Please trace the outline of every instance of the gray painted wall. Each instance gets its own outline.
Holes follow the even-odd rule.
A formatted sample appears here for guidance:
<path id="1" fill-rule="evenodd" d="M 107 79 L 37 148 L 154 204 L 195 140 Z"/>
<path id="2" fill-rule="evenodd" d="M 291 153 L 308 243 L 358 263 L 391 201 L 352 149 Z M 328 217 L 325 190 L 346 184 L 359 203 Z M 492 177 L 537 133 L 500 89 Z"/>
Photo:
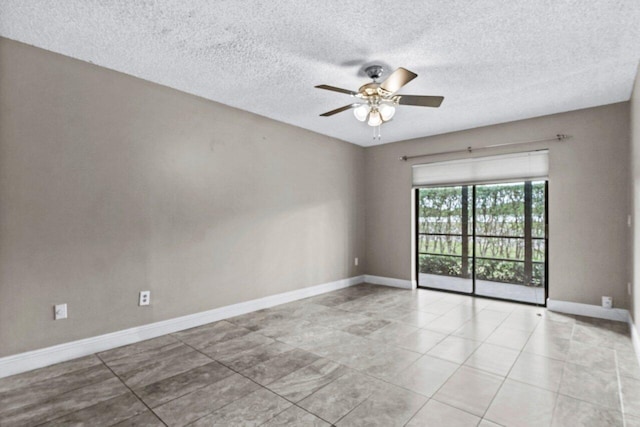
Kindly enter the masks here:
<path id="1" fill-rule="evenodd" d="M 79 61 L 0 38 L 0 356 L 4 356 L 362 274 L 364 270 L 353 265 L 353 257 L 364 257 L 364 156 L 362 148 Z M 54 303 L 69 303 L 69 320 L 52 321 Z M 139 290 L 152 290 L 151 307 L 136 307 Z"/>
<path id="2" fill-rule="evenodd" d="M 631 184 L 631 191 L 633 207 L 633 215 L 634 221 L 632 243 L 632 252 L 631 263 L 633 270 L 632 305 L 630 311 L 638 331 L 640 331 L 640 116 L 640 65 L 639 65 L 630 102 L 631 142 L 631 149 L 632 153 L 631 160 L 632 166 L 631 175 L 632 179 Z"/>
<path id="3" fill-rule="evenodd" d="M 397 161 L 400 156 L 537 138 L 558 133 L 573 134 L 572 140 L 551 145 L 550 221 L 551 247 L 551 298 L 599 305 L 601 294 L 613 295 L 617 307 L 628 307 L 626 285 L 629 275 L 627 214 L 629 210 L 629 105 L 624 103 L 365 149 L 49 52 L 0 38 L 0 357 L 366 273 L 404 279 L 411 279 L 411 249 L 410 210 L 411 164 Z M 69 320 L 52 321 L 52 304 L 69 303 Z M 137 308 L 138 291 L 152 290 L 152 306 Z M 638 147 L 638 107 L 633 107 L 634 147 Z M 640 158 L 634 160 L 636 181 L 640 175 Z M 360 268 L 352 265 L 355 256 L 360 258 Z"/>
<path id="4" fill-rule="evenodd" d="M 399 156 L 439 152 L 502 143 L 531 140 L 562 133 L 571 134 L 572 138 L 564 142 L 540 143 L 482 153 L 482 155 L 520 151 L 546 147 L 550 148 L 549 216 L 550 249 L 549 274 L 550 299 L 601 305 L 601 295 L 613 295 L 615 307 L 625 308 L 629 306 L 626 285 L 629 279 L 627 216 L 629 212 L 629 103 L 611 105 L 447 134 L 367 148 L 365 152 L 366 200 L 366 274 L 411 280 L 411 165 L 426 161 L 418 159 L 408 162 L 398 161 Z M 439 156 L 440 160 L 465 157 L 461 155 Z"/>

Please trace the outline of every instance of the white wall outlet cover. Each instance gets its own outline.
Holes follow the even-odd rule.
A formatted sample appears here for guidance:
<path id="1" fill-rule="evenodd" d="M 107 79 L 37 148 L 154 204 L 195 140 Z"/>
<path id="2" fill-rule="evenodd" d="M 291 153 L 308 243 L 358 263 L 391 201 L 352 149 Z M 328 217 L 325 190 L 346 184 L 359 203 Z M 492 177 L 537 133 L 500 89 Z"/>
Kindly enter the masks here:
<path id="1" fill-rule="evenodd" d="M 357 266 L 359 265 L 359 260 L 357 256 L 355 259 L 354 257 L 354 265 Z"/>
<path id="2" fill-rule="evenodd" d="M 148 305 L 150 304 L 150 291 L 141 291 L 139 295 L 139 306 Z"/>
<path id="3" fill-rule="evenodd" d="M 54 306 L 54 320 L 59 320 L 68 318 L 67 317 L 67 304 L 58 304 Z"/>
<path id="4" fill-rule="evenodd" d="M 605 308 L 610 309 L 614 306 L 613 305 L 612 297 L 608 296 L 603 296 L 602 299 L 602 307 Z"/>

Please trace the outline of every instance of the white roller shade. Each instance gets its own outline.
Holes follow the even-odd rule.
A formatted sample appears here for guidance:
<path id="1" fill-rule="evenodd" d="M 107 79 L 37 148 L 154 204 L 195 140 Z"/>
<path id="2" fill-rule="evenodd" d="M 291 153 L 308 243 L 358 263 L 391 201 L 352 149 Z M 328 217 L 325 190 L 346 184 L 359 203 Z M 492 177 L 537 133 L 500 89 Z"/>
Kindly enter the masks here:
<path id="1" fill-rule="evenodd" d="M 544 179 L 548 178 L 548 150 L 468 159 L 413 165 L 413 186 L 480 183 L 485 182 L 502 182 L 512 180 L 523 180 Z"/>

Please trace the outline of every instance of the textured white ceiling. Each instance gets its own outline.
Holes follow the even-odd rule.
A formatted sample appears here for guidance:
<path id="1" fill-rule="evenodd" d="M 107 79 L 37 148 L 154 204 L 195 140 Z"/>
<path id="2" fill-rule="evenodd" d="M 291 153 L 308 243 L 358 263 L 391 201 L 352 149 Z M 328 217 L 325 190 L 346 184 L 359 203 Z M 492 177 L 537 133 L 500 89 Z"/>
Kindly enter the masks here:
<path id="1" fill-rule="evenodd" d="M 0 35 L 112 69 L 363 146 L 373 145 L 370 128 L 346 112 L 327 118 L 317 115 L 352 102 L 346 95 L 313 89 L 316 84 L 328 84 L 354 90 L 368 80 L 359 73 L 363 65 L 379 61 L 393 68 L 404 66 L 420 76 L 403 88 L 402 93 L 446 96 L 440 109 L 400 106 L 393 121 L 382 126 L 382 143 L 430 135 L 628 100 L 631 92 L 640 53 L 640 0 L 611 0 L 367 1 L 348 0 L 308 2 L 289 0 L 249 1 L 227 0 L 208 1 L 158 0 L 0 0 Z"/>

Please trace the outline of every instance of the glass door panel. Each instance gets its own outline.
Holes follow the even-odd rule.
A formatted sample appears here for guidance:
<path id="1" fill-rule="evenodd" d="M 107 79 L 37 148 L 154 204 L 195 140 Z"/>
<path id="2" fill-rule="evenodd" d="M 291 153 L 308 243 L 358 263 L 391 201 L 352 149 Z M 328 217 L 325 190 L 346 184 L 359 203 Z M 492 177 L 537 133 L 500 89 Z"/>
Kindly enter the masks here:
<path id="1" fill-rule="evenodd" d="M 473 249 L 472 238 L 472 199 L 471 188 L 467 186 L 457 186 L 453 187 L 425 188 L 418 190 L 418 201 L 417 205 L 418 213 L 418 286 L 469 293 L 473 292 L 472 271 L 472 253 Z"/>
<path id="2" fill-rule="evenodd" d="M 546 297 L 546 260 L 547 256 L 546 223 L 546 191 L 547 185 L 545 181 L 424 188 L 417 189 L 417 232 L 418 286 L 453 291 L 537 304 L 544 304 Z"/>
<path id="3" fill-rule="evenodd" d="M 476 185 L 475 208 L 476 212 L 475 269 L 475 294 L 544 305 L 545 295 L 545 214 L 544 198 L 545 182 L 528 182 L 482 185 Z"/>

